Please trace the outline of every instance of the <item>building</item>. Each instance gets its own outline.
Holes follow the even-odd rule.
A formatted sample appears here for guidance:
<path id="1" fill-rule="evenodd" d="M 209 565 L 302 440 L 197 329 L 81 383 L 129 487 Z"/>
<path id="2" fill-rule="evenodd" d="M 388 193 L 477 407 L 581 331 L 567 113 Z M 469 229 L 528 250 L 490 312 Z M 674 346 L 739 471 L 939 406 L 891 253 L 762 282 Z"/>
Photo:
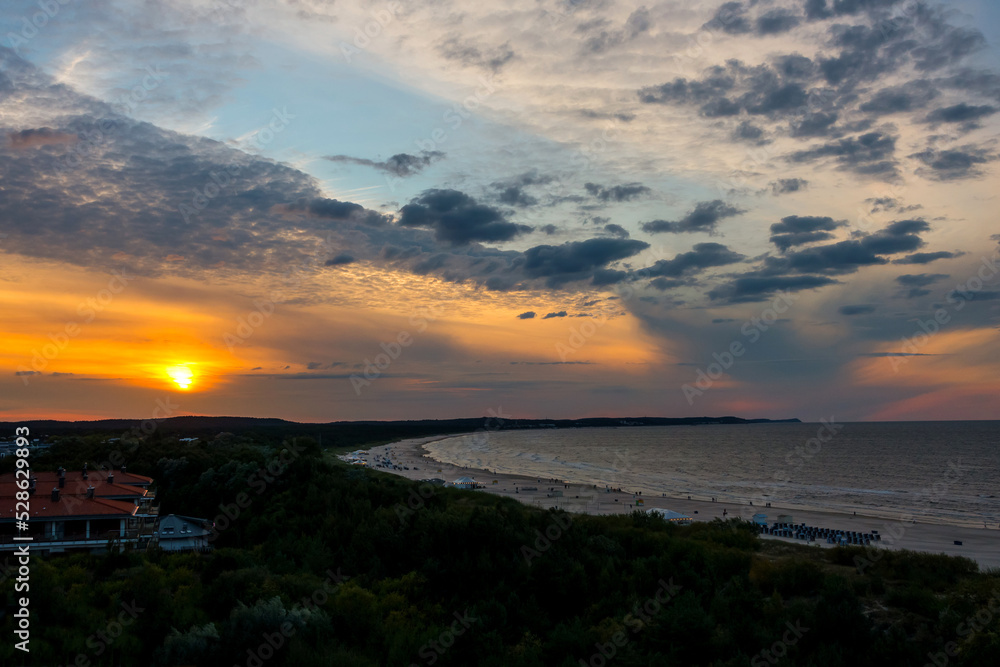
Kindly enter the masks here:
<path id="1" fill-rule="evenodd" d="M 156 538 L 159 547 L 166 551 L 202 550 L 210 549 L 209 536 L 213 533 L 207 520 L 197 518 L 171 514 L 160 518 L 156 532 Z"/>
<path id="2" fill-rule="evenodd" d="M 656 508 L 650 508 L 645 512 L 658 515 L 668 522 L 673 523 L 677 523 L 683 525 L 689 524 L 694 520 L 690 516 L 666 509 Z"/>
<path id="3" fill-rule="evenodd" d="M 149 489 L 153 482 L 152 478 L 127 472 L 124 466 L 119 470 L 88 470 L 86 464 L 80 472 L 70 473 L 65 470 L 32 472 L 28 489 L 21 489 L 15 473 L 0 475 L 0 553 L 14 550 L 27 542 L 14 540 L 15 535 L 31 537 L 32 552 L 59 553 L 71 551 L 104 551 L 112 545 L 133 545 L 143 549 L 154 539 L 158 510 L 154 505 L 155 496 Z M 24 510 L 16 493 L 28 490 L 29 519 L 27 532 L 17 530 L 16 514 Z"/>

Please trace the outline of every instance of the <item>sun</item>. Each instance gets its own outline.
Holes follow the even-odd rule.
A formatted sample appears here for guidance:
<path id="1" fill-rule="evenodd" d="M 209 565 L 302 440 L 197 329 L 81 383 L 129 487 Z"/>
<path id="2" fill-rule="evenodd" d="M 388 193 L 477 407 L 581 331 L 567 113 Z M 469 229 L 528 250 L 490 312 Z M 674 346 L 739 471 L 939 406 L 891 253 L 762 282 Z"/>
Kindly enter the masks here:
<path id="1" fill-rule="evenodd" d="M 191 369 L 185 365 L 178 365 L 165 368 L 166 375 L 182 390 L 186 390 L 190 388 L 194 379 L 194 375 Z"/>

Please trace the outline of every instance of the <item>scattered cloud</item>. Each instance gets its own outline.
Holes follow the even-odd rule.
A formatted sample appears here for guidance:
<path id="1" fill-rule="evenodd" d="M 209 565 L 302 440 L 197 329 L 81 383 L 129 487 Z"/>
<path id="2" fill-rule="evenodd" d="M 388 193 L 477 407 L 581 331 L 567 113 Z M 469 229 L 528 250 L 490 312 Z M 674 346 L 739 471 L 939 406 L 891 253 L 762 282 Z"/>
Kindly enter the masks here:
<path id="1" fill-rule="evenodd" d="M 400 210 L 399 224 L 405 227 L 419 227 L 433 229 L 437 240 L 454 245 L 462 245 L 474 242 L 497 242 L 508 241 L 522 234 L 532 231 L 531 227 L 510 222 L 501 210 L 478 202 L 467 194 L 451 189 L 432 189 L 424 192 Z"/>
<path id="2" fill-rule="evenodd" d="M 829 217 L 799 216 L 786 216 L 778 223 L 772 224 L 770 229 L 771 233 L 770 241 L 783 252 L 791 247 L 826 240 L 833 238 L 831 232 L 846 225 L 846 221 L 836 221 Z"/>
<path id="3" fill-rule="evenodd" d="M 899 174 L 894 154 L 897 137 L 879 131 L 875 131 L 822 144 L 806 150 L 795 152 L 788 156 L 789 160 L 796 163 L 814 162 L 826 158 L 832 158 L 839 169 L 853 172 L 858 175 L 879 177 L 884 180 L 894 180 Z"/>
<path id="4" fill-rule="evenodd" d="M 839 281 L 823 276 L 782 276 L 744 275 L 725 285 L 712 289 L 708 293 L 711 300 L 725 300 L 732 303 L 749 302 L 765 300 L 778 291 L 793 292 L 817 288 L 837 283 Z"/>
<path id="5" fill-rule="evenodd" d="M 655 220 L 641 224 L 642 230 L 648 233 L 683 233 L 702 232 L 715 233 L 718 221 L 747 212 L 720 200 L 714 200 L 696 204 L 696 208 L 678 221 Z"/>
<path id="6" fill-rule="evenodd" d="M 604 225 L 604 231 L 610 234 L 619 238 L 630 238 L 630 233 L 625 228 L 617 224 L 611 224 Z"/>
<path id="7" fill-rule="evenodd" d="M 499 72 L 517 56 L 507 43 L 492 47 L 487 47 L 472 40 L 463 39 L 457 36 L 453 36 L 443 41 L 439 48 L 439 52 L 444 58 L 460 63 L 465 66 L 482 69 L 495 74 Z"/>
<path id="8" fill-rule="evenodd" d="M 930 290 L 923 289 L 950 276 L 946 274 L 932 274 L 922 273 L 920 274 L 905 274 L 897 276 L 895 279 L 902 287 L 907 288 L 904 296 L 908 299 L 921 297 L 930 294 Z"/>
<path id="9" fill-rule="evenodd" d="M 946 181 L 981 177 L 984 172 L 979 166 L 996 160 L 998 156 L 986 149 L 967 145 L 951 149 L 940 150 L 935 148 L 929 148 L 909 156 L 922 162 L 925 166 L 916 170 L 917 174 L 933 180 Z"/>
<path id="10" fill-rule="evenodd" d="M 377 170 L 399 177 L 407 177 L 417 174 L 434 162 L 445 157 L 445 153 L 438 151 L 424 151 L 417 155 L 402 153 L 396 154 L 383 161 L 379 161 L 343 155 L 324 156 L 324 159 L 333 162 L 353 164 L 371 167 Z"/>
<path id="11" fill-rule="evenodd" d="M 970 105 L 963 102 L 955 105 L 940 108 L 933 111 L 924 118 L 924 122 L 929 123 L 967 123 L 974 122 L 994 114 L 998 111 L 997 107 L 990 105 Z"/>
<path id="12" fill-rule="evenodd" d="M 777 196 L 801 191 L 808 187 L 808 181 L 801 178 L 786 178 L 775 181 L 769 184 L 770 190 L 772 195 Z"/>
<path id="13" fill-rule="evenodd" d="M 584 184 L 586 191 L 591 195 L 602 201 L 608 201 L 619 202 L 628 201 L 649 194 L 652 190 L 640 183 L 630 183 L 608 187 L 589 182 Z"/>
<path id="14" fill-rule="evenodd" d="M 743 261 L 746 256 L 732 251 L 724 245 L 716 243 L 700 243 L 694 245 L 692 251 L 677 254 L 672 260 L 659 260 L 645 270 L 646 274 L 652 277 L 659 277 L 676 278 L 697 273 L 708 268 L 729 265 Z"/>
<path id="15" fill-rule="evenodd" d="M 924 252 L 911 254 L 899 259 L 893 260 L 893 264 L 925 264 L 942 259 L 948 259 L 962 256 L 967 253 L 961 252 L 940 251 L 936 252 Z"/>
<path id="16" fill-rule="evenodd" d="M 337 255 L 330 259 L 326 261 L 326 265 L 332 266 L 336 266 L 349 264 L 354 262 L 355 258 L 349 254 L 343 253 Z"/>
<path id="17" fill-rule="evenodd" d="M 583 241 L 568 242 L 558 246 L 548 245 L 535 246 L 525 251 L 524 256 L 523 270 L 530 278 L 544 278 L 550 286 L 561 286 L 567 282 L 595 278 L 595 273 L 610 263 L 630 257 L 648 248 L 649 244 L 638 240 L 605 238 L 596 238 Z M 619 279 L 626 275 L 621 272 Z"/>
<path id="18" fill-rule="evenodd" d="M 860 304 L 858 305 L 845 305 L 838 308 L 839 313 L 846 316 L 854 316 L 874 313 L 876 309 L 875 305 L 865 304 Z"/>

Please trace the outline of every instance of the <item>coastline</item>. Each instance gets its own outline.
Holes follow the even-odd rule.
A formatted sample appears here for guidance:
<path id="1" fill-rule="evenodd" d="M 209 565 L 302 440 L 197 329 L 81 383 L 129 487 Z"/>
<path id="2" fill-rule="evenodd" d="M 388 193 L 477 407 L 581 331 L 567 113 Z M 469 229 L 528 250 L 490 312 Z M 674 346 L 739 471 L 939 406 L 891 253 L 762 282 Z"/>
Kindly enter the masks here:
<path id="1" fill-rule="evenodd" d="M 769 525 L 775 522 L 778 514 L 792 514 L 794 523 L 804 523 L 811 526 L 862 532 L 879 531 L 883 536 L 878 548 L 899 549 L 968 557 L 976 561 L 982 569 L 1000 567 L 1000 531 L 989 529 L 861 515 L 773 506 L 768 508 L 663 495 L 639 495 L 625 490 L 609 491 L 600 487 L 505 473 L 495 474 L 489 470 L 456 466 L 431 459 L 424 446 L 432 442 L 462 435 L 462 433 L 403 440 L 371 448 L 362 458 L 370 462 L 387 455 L 400 469 L 372 468 L 418 481 L 437 477 L 450 483 L 459 477 L 469 477 L 481 485 L 480 491 L 513 498 L 523 503 L 545 509 L 556 507 L 572 512 L 599 515 L 628 513 L 637 509 L 667 509 L 682 513 L 697 521 L 710 521 L 716 518 L 742 517 L 749 520 L 756 511 L 766 514 Z M 806 545 L 803 540 L 762 536 L 766 538 Z M 813 544 L 825 549 L 834 546 L 822 542 Z M 643 499 L 643 507 L 637 507 L 636 500 Z"/>

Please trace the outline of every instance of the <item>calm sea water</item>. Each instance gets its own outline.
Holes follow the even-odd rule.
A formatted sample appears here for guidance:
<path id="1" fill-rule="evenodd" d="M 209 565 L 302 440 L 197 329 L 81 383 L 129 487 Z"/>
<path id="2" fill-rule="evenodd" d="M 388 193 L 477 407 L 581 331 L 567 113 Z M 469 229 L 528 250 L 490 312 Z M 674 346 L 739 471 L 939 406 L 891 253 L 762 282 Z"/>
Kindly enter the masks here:
<path id="1" fill-rule="evenodd" d="M 448 438 L 425 446 L 433 459 L 457 465 L 603 486 L 608 485 L 649 495 L 688 496 L 740 504 L 772 502 L 774 508 L 850 511 L 891 518 L 907 513 L 924 522 L 996 527 L 1000 520 L 1000 422 L 956 422 L 845 423 L 832 430 L 817 424 L 765 424 L 501 431 Z"/>

